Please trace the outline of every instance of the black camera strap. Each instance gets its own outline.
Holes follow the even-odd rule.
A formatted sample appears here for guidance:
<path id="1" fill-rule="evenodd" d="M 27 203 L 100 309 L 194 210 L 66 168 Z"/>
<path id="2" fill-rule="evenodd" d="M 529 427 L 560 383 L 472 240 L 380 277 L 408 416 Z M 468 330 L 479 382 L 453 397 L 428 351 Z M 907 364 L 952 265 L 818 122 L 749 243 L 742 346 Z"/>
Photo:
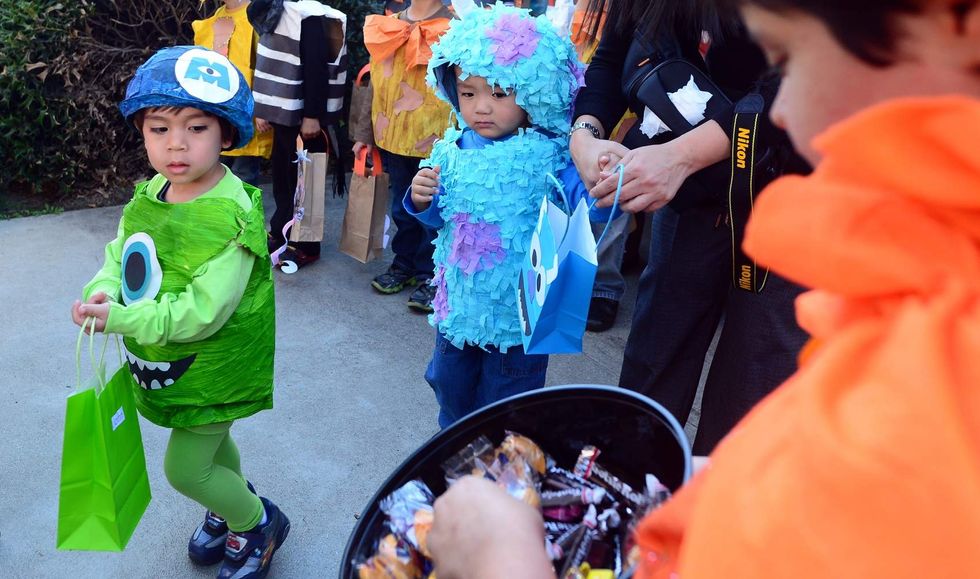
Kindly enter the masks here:
<path id="1" fill-rule="evenodd" d="M 759 294 L 764 288 L 768 275 L 768 269 L 758 267 L 757 263 L 745 254 L 741 246 L 745 225 L 751 216 L 756 192 L 755 188 L 756 144 L 760 118 L 764 111 L 764 100 L 760 94 L 752 93 L 737 102 L 731 136 L 732 145 L 731 156 L 731 177 L 728 195 L 729 214 L 732 240 L 732 266 L 733 284 L 739 289 Z"/>

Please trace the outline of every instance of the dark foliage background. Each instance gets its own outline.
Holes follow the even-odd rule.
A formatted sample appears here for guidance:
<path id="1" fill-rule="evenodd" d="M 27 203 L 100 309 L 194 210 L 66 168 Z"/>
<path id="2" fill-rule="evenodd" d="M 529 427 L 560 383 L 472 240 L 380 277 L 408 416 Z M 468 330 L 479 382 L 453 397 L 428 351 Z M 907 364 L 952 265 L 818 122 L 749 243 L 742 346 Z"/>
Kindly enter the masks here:
<path id="1" fill-rule="evenodd" d="M 136 131 L 124 123 L 116 107 L 136 67 L 161 46 L 192 43 L 191 20 L 206 17 L 221 4 L 215 0 L 0 0 L 0 112 L 0 210 L 11 207 L 11 199 L 32 198 L 36 205 L 54 204 L 67 207 L 94 206 L 120 201 L 129 196 L 132 183 L 148 176 L 150 172 Z M 361 33 L 365 15 L 381 11 L 381 0 L 334 0 L 326 3 L 348 14 L 348 39 L 353 75 L 367 60 Z"/>

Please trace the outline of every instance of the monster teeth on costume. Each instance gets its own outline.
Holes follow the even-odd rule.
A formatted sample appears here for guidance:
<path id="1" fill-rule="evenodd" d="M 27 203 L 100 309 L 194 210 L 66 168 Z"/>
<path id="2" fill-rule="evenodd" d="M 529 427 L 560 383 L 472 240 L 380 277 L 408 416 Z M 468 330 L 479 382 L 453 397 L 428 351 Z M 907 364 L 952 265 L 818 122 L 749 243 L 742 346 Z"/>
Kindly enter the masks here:
<path id="1" fill-rule="evenodd" d="M 174 382 L 174 380 L 167 378 L 164 382 L 164 386 L 169 386 L 173 384 Z"/>
<path id="2" fill-rule="evenodd" d="M 140 383 L 140 380 L 136 373 L 132 373 L 133 378 L 135 383 Z"/>
<path id="3" fill-rule="evenodd" d="M 151 381 L 150 385 L 150 389 L 156 390 L 162 388 L 162 387 L 158 380 L 155 379 Z"/>
<path id="4" fill-rule="evenodd" d="M 145 361 L 137 357 L 136 359 L 136 363 L 138 367 L 141 371 L 145 369 Z"/>

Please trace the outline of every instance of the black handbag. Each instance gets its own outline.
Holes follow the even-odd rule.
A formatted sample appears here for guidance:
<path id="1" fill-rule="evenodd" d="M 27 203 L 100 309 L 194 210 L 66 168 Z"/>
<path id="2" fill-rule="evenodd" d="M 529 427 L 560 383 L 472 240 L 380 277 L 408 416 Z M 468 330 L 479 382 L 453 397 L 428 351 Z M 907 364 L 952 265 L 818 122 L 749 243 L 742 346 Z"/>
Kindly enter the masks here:
<path id="1" fill-rule="evenodd" d="M 635 111 L 639 119 L 643 119 L 643 108 L 648 108 L 666 124 L 672 134 L 668 138 L 675 138 L 695 128 L 678 110 L 667 94 L 683 88 L 692 78 L 699 89 L 712 95 L 706 104 L 705 117 L 703 122 L 731 107 L 732 102 L 701 68 L 682 58 L 672 58 L 655 65 L 647 63 L 640 67 L 628 82 L 625 93 L 631 105 L 639 109 Z"/>
<path id="2" fill-rule="evenodd" d="M 630 149 L 668 142 L 696 127 L 687 121 L 668 97 L 668 93 L 676 91 L 688 83 L 692 76 L 699 88 L 712 94 L 706 106 L 704 123 L 722 110 L 731 106 L 731 99 L 711 80 L 701 57 L 695 50 L 696 45 L 693 39 L 689 39 L 689 51 L 685 50 L 673 34 L 661 34 L 649 39 L 642 34 L 635 33 L 623 64 L 621 89 L 631 110 L 638 116 L 637 120 L 624 136 L 623 145 Z M 724 208 L 724 196 L 730 174 L 727 163 L 722 162 L 703 169 L 686 180 L 669 206 L 678 212 L 690 207 L 709 205 Z M 655 113 L 671 130 L 651 138 L 639 131 L 645 107 Z"/>

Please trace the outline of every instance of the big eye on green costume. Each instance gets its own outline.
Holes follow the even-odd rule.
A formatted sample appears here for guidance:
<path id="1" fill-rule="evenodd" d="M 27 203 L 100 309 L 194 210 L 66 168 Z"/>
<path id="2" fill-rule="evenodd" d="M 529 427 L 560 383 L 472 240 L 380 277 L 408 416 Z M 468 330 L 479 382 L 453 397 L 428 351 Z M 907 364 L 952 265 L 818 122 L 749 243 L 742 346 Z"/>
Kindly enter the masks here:
<path id="1" fill-rule="evenodd" d="M 150 236 L 142 232 L 138 232 L 131 235 L 125 242 L 121 261 L 122 265 L 122 299 L 126 305 L 147 299 L 154 299 L 159 291 L 162 283 L 162 270 L 158 261 L 154 242 Z"/>

